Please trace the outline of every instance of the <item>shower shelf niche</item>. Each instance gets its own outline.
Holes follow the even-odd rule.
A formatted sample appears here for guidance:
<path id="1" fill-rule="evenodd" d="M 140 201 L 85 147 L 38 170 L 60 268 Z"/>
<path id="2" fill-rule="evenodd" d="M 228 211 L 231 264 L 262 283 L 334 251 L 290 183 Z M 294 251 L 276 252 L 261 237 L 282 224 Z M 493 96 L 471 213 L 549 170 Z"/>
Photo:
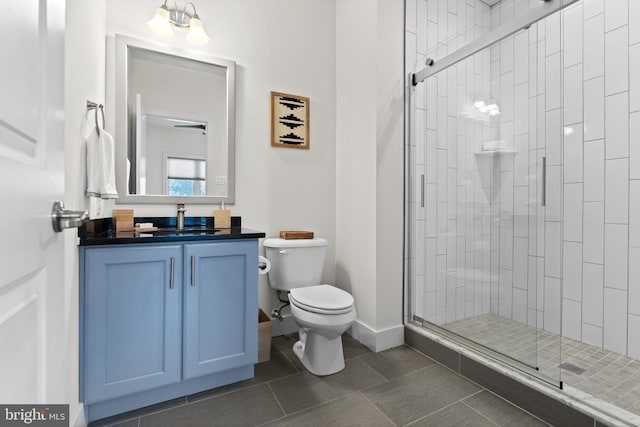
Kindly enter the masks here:
<path id="1" fill-rule="evenodd" d="M 474 153 L 475 155 L 485 157 L 489 157 L 499 155 L 514 155 L 518 152 L 517 151 L 512 149 L 502 149 L 498 150 L 494 150 L 478 151 Z"/>

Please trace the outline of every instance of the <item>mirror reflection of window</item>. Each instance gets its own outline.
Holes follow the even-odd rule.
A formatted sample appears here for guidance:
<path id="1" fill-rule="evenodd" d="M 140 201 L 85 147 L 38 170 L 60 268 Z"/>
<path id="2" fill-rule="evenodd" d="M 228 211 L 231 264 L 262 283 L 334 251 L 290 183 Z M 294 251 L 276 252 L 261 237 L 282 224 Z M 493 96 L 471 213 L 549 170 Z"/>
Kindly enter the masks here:
<path id="1" fill-rule="evenodd" d="M 206 195 L 206 162 L 204 158 L 198 158 L 193 156 L 165 155 L 165 175 L 164 180 L 165 184 L 165 194 L 177 196 L 202 196 Z"/>
<path id="2" fill-rule="evenodd" d="M 109 81 L 115 81 L 116 141 L 116 176 L 118 188 L 123 190 L 118 203 L 179 203 L 183 196 L 170 196 L 168 182 L 164 170 L 163 153 L 197 155 L 206 160 L 206 179 L 212 180 L 206 186 L 193 182 L 179 184 L 188 187 L 177 191 L 196 194 L 188 202 L 198 204 L 233 204 L 235 200 L 235 62 L 198 52 L 183 50 L 167 46 L 160 47 L 154 43 L 117 34 L 114 39 L 107 35 L 107 49 L 116 51 L 114 58 L 108 55 L 108 67 Z"/>
<path id="3" fill-rule="evenodd" d="M 169 185 L 169 190 L 168 195 L 179 196 L 206 196 L 206 181 L 197 180 L 181 179 L 169 179 L 168 183 Z"/>
<path id="4" fill-rule="evenodd" d="M 137 168 L 141 189 L 144 178 L 145 194 L 156 194 L 171 195 L 167 182 L 169 167 L 168 158 L 174 159 L 173 163 L 178 164 L 176 159 L 186 159 L 187 165 L 193 160 L 199 160 L 202 170 L 197 173 L 204 177 L 209 176 L 210 162 L 213 158 L 213 154 L 208 155 L 207 128 L 207 122 L 149 114 L 146 114 L 143 119 L 143 131 L 138 134 L 139 146 L 145 149 L 138 151 Z M 204 186 L 196 185 L 193 196 L 208 195 L 197 190 Z M 191 166 L 181 166 L 182 169 L 194 168 Z M 188 178 L 194 174 L 189 172 Z M 177 166 L 173 166 L 174 171 Z"/>
<path id="5" fill-rule="evenodd" d="M 138 195 L 207 195 L 200 182 L 183 182 L 179 188 L 174 183 L 177 193 L 170 192 L 162 172 L 161 156 L 163 152 L 197 155 L 207 161 L 208 176 L 225 176 L 227 168 L 221 163 L 225 158 L 221 144 L 225 139 L 226 98 L 227 80 L 226 68 L 213 64 L 137 48 L 129 48 L 129 98 L 130 112 L 135 118 L 134 150 L 130 150 L 129 157 L 132 164 L 131 180 L 135 180 L 131 190 Z M 214 184 L 210 182 L 209 189 L 217 194 L 222 194 Z"/>

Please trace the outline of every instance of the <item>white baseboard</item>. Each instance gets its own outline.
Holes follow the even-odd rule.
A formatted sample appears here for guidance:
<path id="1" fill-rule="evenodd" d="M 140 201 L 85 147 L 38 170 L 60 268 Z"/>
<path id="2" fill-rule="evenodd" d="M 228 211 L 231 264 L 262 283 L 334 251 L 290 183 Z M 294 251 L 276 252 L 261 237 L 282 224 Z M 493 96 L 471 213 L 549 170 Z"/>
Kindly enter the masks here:
<path id="1" fill-rule="evenodd" d="M 404 325 L 401 324 L 393 327 L 387 328 L 377 331 L 357 319 L 347 333 L 373 351 L 378 352 L 404 344 Z M 272 336 L 280 336 L 298 332 L 298 327 L 292 315 L 283 315 L 283 320 L 272 319 Z"/>
<path id="2" fill-rule="evenodd" d="M 361 343 L 373 351 L 378 352 L 391 348 L 399 346 L 404 344 L 404 326 L 402 324 L 377 331 L 357 319 L 350 329 L 349 334 Z"/>
<path id="3" fill-rule="evenodd" d="M 84 405 L 81 403 L 75 407 L 77 408 L 75 415 L 70 414 L 70 423 L 69 425 L 73 427 L 83 427 L 87 426 L 87 423 L 85 419 L 84 412 Z"/>

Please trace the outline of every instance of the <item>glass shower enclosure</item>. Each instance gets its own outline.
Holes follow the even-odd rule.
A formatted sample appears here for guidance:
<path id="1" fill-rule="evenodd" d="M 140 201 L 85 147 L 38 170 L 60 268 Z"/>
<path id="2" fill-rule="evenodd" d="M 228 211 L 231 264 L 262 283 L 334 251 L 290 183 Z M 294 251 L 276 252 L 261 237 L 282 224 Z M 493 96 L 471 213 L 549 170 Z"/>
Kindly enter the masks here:
<path id="1" fill-rule="evenodd" d="M 530 2 L 530 9 L 513 12 L 509 17 L 478 13 L 466 19 L 445 41 L 433 42 L 414 72 L 409 74 L 407 170 L 408 316 L 409 321 L 437 331 L 561 387 L 561 318 L 563 285 L 562 252 L 565 229 L 563 222 L 563 141 L 570 129 L 564 127 L 562 45 L 549 42 L 563 33 L 559 9 L 573 2 L 550 2 Z"/>

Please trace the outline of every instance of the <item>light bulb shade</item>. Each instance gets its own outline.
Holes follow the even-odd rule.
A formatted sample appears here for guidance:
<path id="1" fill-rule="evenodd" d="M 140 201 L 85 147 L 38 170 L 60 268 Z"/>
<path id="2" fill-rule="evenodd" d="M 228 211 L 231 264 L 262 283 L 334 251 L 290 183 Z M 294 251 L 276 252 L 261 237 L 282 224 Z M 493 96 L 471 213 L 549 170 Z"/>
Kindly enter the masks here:
<path id="1" fill-rule="evenodd" d="M 188 31 L 186 37 L 189 42 L 196 44 L 204 44 L 208 42 L 209 38 L 204 30 L 201 20 L 196 15 L 191 18 Z"/>
<path id="2" fill-rule="evenodd" d="M 163 5 L 157 9 L 154 16 L 148 23 L 149 28 L 154 32 L 159 35 L 165 37 L 171 36 L 173 33 L 170 22 L 170 14 L 168 9 Z"/>

